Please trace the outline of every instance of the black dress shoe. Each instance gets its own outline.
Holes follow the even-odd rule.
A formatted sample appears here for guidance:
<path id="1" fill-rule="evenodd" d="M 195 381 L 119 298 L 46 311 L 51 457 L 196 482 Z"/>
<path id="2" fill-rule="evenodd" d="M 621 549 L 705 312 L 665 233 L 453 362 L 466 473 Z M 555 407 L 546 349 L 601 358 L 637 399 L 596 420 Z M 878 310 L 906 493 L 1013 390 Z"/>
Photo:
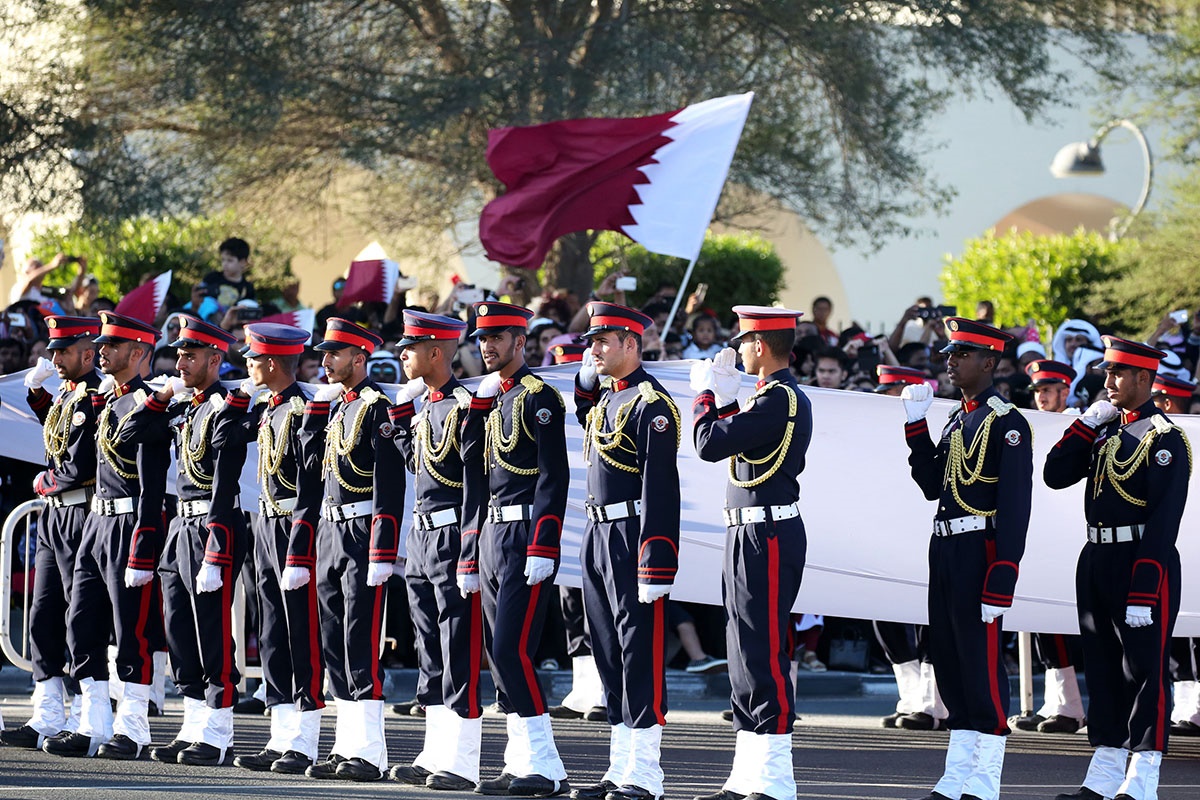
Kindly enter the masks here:
<path id="1" fill-rule="evenodd" d="M 151 748 L 150 753 L 151 759 L 162 763 L 169 763 L 173 764 L 178 763 L 178 754 L 193 744 L 185 740 L 175 739 L 170 744 Z"/>
<path id="2" fill-rule="evenodd" d="M 978 796 L 966 794 L 962 794 L 960 800 L 982 800 Z"/>
<path id="3" fill-rule="evenodd" d="M 636 785 L 628 784 L 624 784 L 609 792 L 606 796 L 606 800 L 655 800 L 656 796 L 648 790 Z"/>
<path id="4" fill-rule="evenodd" d="M 236 757 L 233 762 L 235 766 L 255 771 L 270 771 L 275 761 L 281 758 L 283 754 L 281 752 L 269 749 L 265 749 L 254 755 L 244 755 Z"/>
<path id="5" fill-rule="evenodd" d="M 16 729 L 7 729 L 0 731 L 0 740 L 4 745 L 38 750 L 46 737 L 25 723 Z"/>
<path id="6" fill-rule="evenodd" d="M 142 754 L 143 746 L 136 743 L 131 739 L 123 734 L 115 734 L 111 740 L 101 745 L 98 749 L 96 755 L 102 758 L 117 760 L 138 760 Z"/>
<path id="7" fill-rule="evenodd" d="M 723 789 L 714 793 L 694 797 L 693 800 L 744 800 L 746 795 Z"/>
<path id="8" fill-rule="evenodd" d="M 92 737 L 77 733 L 70 733 L 65 736 L 59 736 L 46 739 L 42 746 L 42 750 L 49 754 L 67 757 L 88 757 L 91 753 Z"/>
<path id="9" fill-rule="evenodd" d="M 726 709 L 721 712 L 722 719 L 726 721 L 732 721 L 734 715 L 732 709 Z"/>
<path id="10" fill-rule="evenodd" d="M 1125 793 L 1120 793 L 1113 798 L 1113 800 L 1134 800 L 1131 796 Z"/>
<path id="11" fill-rule="evenodd" d="M 919 730 L 926 731 L 940 729 L 940 721 L 925 712 L 914 712 L 914 713 L 902 716 L 897 721 L 897 727 L 909 730 Z"/>
<path id="12" fill-rule="evenodd" d="M 588 721 L 599 722 L 608 722 L 609 718 L 607 708 L 603 706 L 594 706 L 583 714 L 583 718 Z"/>
<path id="13" fill-rule="evenodd" d="M 147 709 L 147 717 L 157 717 L 164 716 L 164 713 L 154 701 L 149 701 Z"/>
<path id="14" fill-rule="evenodd" d="M 920 800 L 950 800 L 950 798 L 935 791 L 931 791 L 930 794 Z"/>
<path id="15" fill-rule="evenodd" d="M 548 712 L 549 716 L 554 719 L 580 719 L 584 716 L 583 712 L 578 711 L 562 705 L 557 705 L 549 707 Z"/>
<path id="16" fill-rule="evenodd" d="M 405 784 L 421 786 L 425 785 L 428 777 L 434 773 L 422 767 L 415 765 L 397 765 L 390 769 L 388 776 L 391 780 Z"/>
<path id="17" fill-rule="evenodd" d="M 282 774 L 296 774 L 303 775 L 308 768 L 314 765 L 314 761 L 306 755 L 297 751 L 289 750 L 272 763 L 270 770 L 275 773 Z"/>
<path id="18" fill-rule="evenodd" d="M 474 789 L 475 783 L 468 779 L 447 771 L 438 771 L 428 776 L 425 785 L 431 789 L 445 791 L 468 791 Z"/>
<path id="19" fill-rule="evenodd" d="M 212 745 L 202 742 L 196 742 L 179 752 L 177 759 L 178 763 L 187 765 L 202 766 L 217 766 L 223 763 L 222 753 L 220 749 Z"/>
<path id="20" fill-rule="evenodd" d="M 379 768 L 364 759 L 356 756 L 345 760 L 337 766 L 335 774 L 337 779 L 361 782 L 369 782 L 381 780 L 384 775 Z"/>
<path id="21" fill-rule="evenodd" d="M 619 788 L 616 784 L 607 780 L 603 780 L 598 783 L 573 789 L 570 795 L 572 800 L 603 800 L 611 792 Z"/>
<path id="22" fill-rule="evenodd" d="M 1044 733 L 1061 733 L 1074 734 L 1080 729 L 1081 725 L 1080 720 L 1063 715 L 1053 715 L 1037 726 L 1037 731 Z"/>
<path id="23" fill-rule="evenodd" d="M 233 707 L 233 713 L 237 714 L 256 715 L 262 715 L 266 710 L 266 706 L 264 701 L 252 696 L 238 702 Z"/>
<path id="24" fill-rule="evenodd" d="M 426 709 L 424 705 L 418 704 L 412 707 L 409 712 L 409 716 L 414 717 L 422 718 L 426 717 Z"/>
<path id="25" fill-rule="evenodd" d="M 307 767 L 304 773 L 308 778 L 323 779 L 336 779 L 337 767 L 345 760 L 342 756 L 335 754 L 331 754 L 327 760 L 323 762 L 313 764 Z"/>
<path id="26" fill-rule="evenodd" d="M 567 780 L 552 780 L 540 775 L 534 774 L 515 778 L 510 782 L 508 795 L 519 797 L 553 797 L 570 792 L 570 786 Z"/>
<path id="27" fill-rule="evenodd" d="M 480 781 L 475 788 L 475 793 L 486 795 L 508 795 L 508 791 L 511 784 L 515 777 L 508 773 L 501 773 L 498 777 Z"/>
<path id="28" fill-rule="evenodd" d="M 1038 730 L 1038 726 L 1047 719 L 1039 714 L 1026 714 L 1010 717 L 1008 720 L 1010 727 L 1017 730 L 1026 731 L 1034 731 Z"/>
<path id="29" fill-rule="evenodd" d="M 1172 723 L 1170 729 L 1170 734 L 1176 736 L 1200 736 L 1200 725 L 1197 725 L 1189 720 L 1184 720 L 1178 722 Z"/>
<path id="30" fill-rule="evenodd" d="M 748 795 L 747 796 L 746 800 L 777 800 L 771 796 L 761 793 L 756 792 Z M 963 797 L 964 798 L 968 797 L 965 794 Z"/>
<path id="31" fill-rule="evenodd" d="M 881 718 L 881 726 L 885 728 L 891 728 L 893 729 L 897 727 L 897 720 L 905 714 L 899 712 L 895 712 L 887 716 Z"/>
<path id="32" fill-rule="evenodd" d="M 413 708 L 421 705 L 419 701 L 412 699 L 414 700 L 393 704 L 390 707 L 390 712 L 399 716 L 410 716 Z"/>
<path id="33" fill-rule="evenodd" d="M 1080 789 L 1072 793 L 1061 793 L 1056 796 L 1055 800 L 1104 800 L 1103 796 L 1096 792 L 1085 786 L 1081 786 Z"/>

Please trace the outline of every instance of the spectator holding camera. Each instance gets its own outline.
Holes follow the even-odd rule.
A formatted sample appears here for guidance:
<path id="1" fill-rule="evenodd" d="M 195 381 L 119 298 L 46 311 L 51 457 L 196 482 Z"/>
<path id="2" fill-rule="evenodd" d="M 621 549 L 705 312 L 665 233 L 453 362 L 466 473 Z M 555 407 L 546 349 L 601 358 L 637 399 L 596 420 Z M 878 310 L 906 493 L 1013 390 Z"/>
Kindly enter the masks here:
<path id="1" fill-rule="evenodd" d="M 202 281 L 208 296 L 216 300 L 219 307 L 227 311 L 220 325 L 228 331 L 241 324 L 239 315 L 231 315 L 227 312 L 237 305 L 241 300 L 256 300 L 254 284 L 246 278 L 245 274 L 249 267 L 250 247 L 245 240 L 235 237 L 224 240 L 219 246 L 221 270 L 208 273 Z"/>

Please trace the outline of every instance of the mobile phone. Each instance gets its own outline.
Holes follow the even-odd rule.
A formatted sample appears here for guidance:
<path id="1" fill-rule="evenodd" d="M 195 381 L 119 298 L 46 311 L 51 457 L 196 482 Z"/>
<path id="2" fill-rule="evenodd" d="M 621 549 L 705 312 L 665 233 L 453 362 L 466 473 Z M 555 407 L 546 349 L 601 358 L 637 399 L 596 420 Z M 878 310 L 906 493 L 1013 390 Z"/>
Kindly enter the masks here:
<path id="1" fill-rule="evenodd" d="M 236 310 L 236 315 L 238 320 L 258 320 L 262 319 L 263 311 L 261 307 L 238 306 Z"/>
<path id="2" fill-rule="evenodd" d="M 709 287 L 707 283 L 699 283 L 695 291 L 697 302 L 703 302 L 706 296 Z"/>
<path id="3" fill-rule="evenodd" d="M 958 312 L 956 306 L 948 305 L 941 305 L 937 307 L 937 315 L 943 317 L 950 317 L 957 316 Z"/>
<path id="4" fill-rule="evenodd" d="M 407 291 L 416 288 L 418 284 L 417 278 L 408 276 L 400 275 L 397 281 L 396 288 L 397 291 Z"/>
<path id="5" fill-rule="evenodd" d="M 638 282 L 636 276 L 624 276 L 617 279 L 615 283 L 615 289 L 619 291 L 636 291 Z"/>
<path id="6" fill-rule="evenodd" d="M 19 311 L 8 312 L 8 324 L 13 327 L 25 327 L 27 324 L 27 319 L 24 313 Z"/>
<path id="7" fill-rule="evenodd" d="M 484 291 L 472 285 L 464 285 L 459 288 L 457 295 L 457 302 L 467 306 L 484 301 Z"/>
<path id="8" fill-rule="evenodd" d="M 1188 319 L 1188 311 L 1184 309 L 1172 311 L 1169 315 L 1173 322 L 1179 325 L 1186 323 Z"/>
<path id="9" fill-rule="evenodd" d="M 860 371 L 873 376 L 880 362 L 878 347 L 872 343 L 859 348 L 857 355 L 857 364 Z"/>

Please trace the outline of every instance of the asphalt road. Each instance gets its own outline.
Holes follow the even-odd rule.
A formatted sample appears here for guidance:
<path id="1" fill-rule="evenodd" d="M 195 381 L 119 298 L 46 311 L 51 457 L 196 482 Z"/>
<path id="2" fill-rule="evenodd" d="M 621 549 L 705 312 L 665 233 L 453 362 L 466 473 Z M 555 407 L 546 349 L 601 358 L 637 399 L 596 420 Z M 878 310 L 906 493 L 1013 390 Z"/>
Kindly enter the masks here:
<path id="1" fill-rule="evenodd" d="M 318 782 L 301 777 L 262 775 L 233 767 L 203 768 L 161 764 L 147 759 L 136 762 L 61 759 L 39 752 L 0 747 L 0 798 L 122 800 L 154 797 L 163 800 L 222 797 L 301 798 L 424 798 L 440 796 L 428 790 L 387 782 L 368 784 Z M 835 697 L 801 700 L 802 719 L 795 735 L 795 764 L 800 797 L 837 800 L 923 797 L 941 773 L 947 736 L 943 733 L 915 733 L 881 729 L 876 719 L 895 701 L 885 697 Z M 663 741 L 663 760 L 668 798 L 682 800 L 718 789 L 731 766 L 733 733 L 712 703 L 670 713 Z M 1044 800 L 1063 790 L 1074 790 L 1085 771 L 1090 752 L 1085 737 L 1019 733 L 1010 736 L 1002 796 L 1007 800 Z M 556 740 L 572 781 L 579 786 L 597 780 L 607 765 L 607 726 L 596 723 L 555 721 Z M 1200 796 L 1200 740 L 1177 739 L 1164 765 L 1159 800 L 1194 800 Z M 408 763 L 418 753 L 424 732 L 422 719 L 389 716 L 386 726 L 392 763 Z M 498 774 L 504 742 L 504 723 L 499 715 L 487 714 L 484 725 L 483 775 Z M 267 718 L 238 716 L 235 752 L 257 752 L 268 737 Z M 151 720 L 155 742 L 168 742 L 181 720 L 181 702 L 171 697 L 166 716 Z M 0 696 L 6 724 L 19 725 L 28 714 L 28 695 L 8 693 Z M 328 717 L 321 742 L 326 748 L 333 741 L 333 716 Z M 475 795 L 443 792 L 451 798 Z"/>

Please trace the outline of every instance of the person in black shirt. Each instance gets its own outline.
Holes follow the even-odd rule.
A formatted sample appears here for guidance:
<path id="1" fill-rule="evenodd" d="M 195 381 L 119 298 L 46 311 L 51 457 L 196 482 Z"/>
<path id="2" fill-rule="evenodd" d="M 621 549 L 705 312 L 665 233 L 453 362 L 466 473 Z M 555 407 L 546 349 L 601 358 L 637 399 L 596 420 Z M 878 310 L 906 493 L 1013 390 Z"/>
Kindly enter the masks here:
<path id="1" fill-rule="evenodd" d="M 230 238 L 222 242 L 219 247 L 221 270 L 209 272 L 201 281 L 208 295 L 216 300 L 225 316 L 221 325 L 227 330 L 232 330 L 240 324 L 233 309 L 239 301 L 247 299 L 256 299 L 255 288 L 252 282 L 245 278 L 245 273 L 249 267 L 250 248 L 247 242 L 239 238 Z"/>

